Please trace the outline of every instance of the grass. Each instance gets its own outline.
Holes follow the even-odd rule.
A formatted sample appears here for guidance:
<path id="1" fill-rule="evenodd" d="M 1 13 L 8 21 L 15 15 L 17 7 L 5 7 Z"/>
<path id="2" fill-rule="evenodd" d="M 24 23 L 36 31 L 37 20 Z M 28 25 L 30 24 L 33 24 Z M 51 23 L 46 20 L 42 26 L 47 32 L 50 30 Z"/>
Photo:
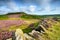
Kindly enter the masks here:
<path id="1" fill-rule="evenodd" d="M 44 34 L 42 35 L 46 38 L 43 39 L 50 40 L 60 40 L 60 24 L 59 26 L 60 23 L 58 21 L 57 24 L 55 24 L 52 26 L 53 27 L 48 30 L 46 30 L 46 34 L 44 36 Z"/>
<path id="2" fill-rule="evenodd" d="M 47 31 L 45 28 L 45 33 L 40 35 L 42 36 L 41 37 L 45 40 L 60 40 L 60 22 L 55 23 L 51 22 L 53 23 L 52 28 L 49 28 Z M 24 29 L 23 32 L 28 33 L 32 31 L 32 29 L 28 27 L 29 28 Z M 37 25 L 37 24 L 36 23 L 36 25 Z"/>
<path id="3" fill-rule="evenodd" d="M 6 15 L 0 15 L 0 20 L 4 20 L 8 19 L 8 16 Z"/>
<path id="4" fill-rule="evenodd" d="M 28 27 L 24 29 L 23 30 L 24 33 L 28 33 L 32 31 L 32 28 L 30 27 Z M 36 28 L 38 26 L 39 22 L 34 23 L 34 26 L 32 27 Z"/>
<path id="5" fill-rule="evenodd" d="M 15 30 L 19 28 L 22 29 L 24 29 L 28 26 L 26 25 L 22 24 L 24 25 L 17 26 L 15 25 L 9 27 L 11 28 L 7 29 L 10 31 Z"/>
<path id="6" fill-rule="evenodd" d="M 29 15 L 25 14 L 19 18 L 8 18 L 8 16 L 6 15 L 0 15 L 0 20 L 24 20 L 28 23 L 20 26 L 12 25 L 14 26 L 12 26 L 8 29 L 9 31 L 16 30 L 18 28 L 22 29 L 24 33 L 28 33 L 32 31 L 33 30 L 29 27 L 28 26 L 32 23 L 34 23 L 34 27 L 37 27 L 39 23 L 38 21 L 40 21 L 40 20 L 45 18 L 48 17 L 59 17 L 60 19 L 60 15 L 48 15 L 44 16 L 34 15 Z M 45 40 L 60 40 L 60 21 L 56 22 L 58 23 L 53 23 L 52 21 L 52 25 L 53 25 L 51 29 L 50 27 L 47 31 L 45 28 L 45 34 L 41 34 L 43 35 L 41 37 Z M 5 30 L 4 27 L 3 29 Z M 22 13 L 21 12 L 21 14 L 22 14 Z M 11 14 L 10 13 L 10 15 L 11 15 Z"/>

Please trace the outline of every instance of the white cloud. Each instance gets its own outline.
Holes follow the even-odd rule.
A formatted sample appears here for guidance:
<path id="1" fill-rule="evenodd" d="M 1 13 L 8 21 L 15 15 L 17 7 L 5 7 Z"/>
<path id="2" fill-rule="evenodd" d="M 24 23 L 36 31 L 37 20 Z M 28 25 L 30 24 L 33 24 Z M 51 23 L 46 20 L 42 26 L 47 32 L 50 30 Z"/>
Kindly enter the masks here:
<path id="1" fill-rule="evenodd" d="M 19 11 L 19 8 L 14 1 L 11 1 L 7 2 L 8 9 L 9 8 L 13 11 Z"/>
<path id="2" fill-rule="evenodd" d="M 7 2 L 7 5 L 4 6 L 8 6 L 8 8 L 3 6 L 3 7 L 0 7 L 0 13 L 4 14 L 4 13 L 8 13 L 8 12 L 21 12 L 22 11 L 22 12 L 26 12 L 30 14 L 38 14 L 39 15 L 40 14 L 40 15 L 43 15 L 43 14 L 60 14 L 60 8 L 55 8 L 53 9 L 51 8 L 50 2 L 51 2 L 51 0 L 35 0 L 35 1 L 38 1 L 35 4 L 37 3 L 40 3 L 39 6 L 38 5 L 34 5 L 32 4 L 33 1 L 32 0 L 27 0 L 27 1 L 26 0 L 24 2 L 26 3 L 27 2 L 28 4 L 24 5 L 24 4 L 19 5 L 21 4 L 17 5 L 17 2 L 13 1 L 13 0 L 11 0 Z M 30 5 L 29 3 L 31 3 Z M 38 12 L 37 10 L 39 10 Z M 39 7 L 39 6 L 41 6 Z M 26 2 L 25 2 L 26 1 Z M 30 2 L 31 1 L 31 2 Z M 6 3 L 5 3 L 6 4 Z M 38 7 L 37 6 L 38 6 Z"/>
<path id="3" fill-rule="evenodd" d="M 10 9 L 9 9 L 5 6 L 1 7 L 0 8 L 0 14 L 5 14 L 11 11 Z"/>
<path id="4" fill-rule="evenodd" d="M 36 6 L 32 5 L 30 5 L 29 8 L 30 11 L 33 12 L 36 10 Z"/>
<path id="5" fill-rule="evenodd" d="M 44 10 L 45 11 L 49 12 L 51 9 L 50 4 L 51 0 L 42 0 L 41 3 L 41 5 Z"/>
<path id="6" fill-rule="evenodd" d="M 20 6 L 20 11 L 25 12 L 27 10 L 28 10 L 26 6 Z"/>
<path id="7" fill-rule="evenodd" d="M 51 11 L 51 7 L 49 5 L 44 8 L 45 10 L 44 11 L 50 12 Z"/>
<path id="8" fill-rule="evenodd" d="M 30 12 L 34 12 L 36 8 L 36 6 L 35 5 L 25 6 L 20 5 L 22 6 L 17 6 L 17 4 L 13 1 L 9 1 L 7 4 L 8 8 L 9 8 L 13 11 L 15 12 L 18 11 L 28 12 L 29 9 Z"/>

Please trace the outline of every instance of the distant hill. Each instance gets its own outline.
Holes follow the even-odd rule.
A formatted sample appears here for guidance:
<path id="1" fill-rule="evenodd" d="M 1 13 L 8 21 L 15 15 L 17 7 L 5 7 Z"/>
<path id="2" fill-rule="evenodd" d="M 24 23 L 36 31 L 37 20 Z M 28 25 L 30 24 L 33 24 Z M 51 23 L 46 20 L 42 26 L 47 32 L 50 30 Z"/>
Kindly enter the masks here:
<path id="1" fill-rule="evenodd" d="M 14 12 L 12 13 L 8 13 L 5 15 L 9 15 L 20 14 L 27 14 L 23 12 Z"/>
<path id="2" fill-rule="evenodd" d="M 24 12 L 16 12 L 12 13 L 9 13 L 4 15 L 0 15 L 0 19 L 7 18 L 8 18 L 9 15 L 13 15 L 11 16 L 16 15 L 23 15 L 21 16 L 20 17 L 20 18 L 31 19 L 40 19 L 47 18 L 56 17 L 60 18 L 60 14 L 52 15 L 31 15 Z"/>

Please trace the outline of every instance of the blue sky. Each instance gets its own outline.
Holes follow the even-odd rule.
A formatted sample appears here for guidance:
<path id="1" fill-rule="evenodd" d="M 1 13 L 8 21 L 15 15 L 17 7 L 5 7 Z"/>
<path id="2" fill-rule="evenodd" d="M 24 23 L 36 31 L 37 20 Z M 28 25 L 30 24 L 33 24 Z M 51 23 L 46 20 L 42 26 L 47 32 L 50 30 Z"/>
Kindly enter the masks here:
<path id="1" fill-rule="evenodd" d="M 55 14 L 60 14 L 60 0 L 0 0 L 0 14 L 5 14 L 11 12 L 25 12 L 29 14 L 44 15 L 48 15 Z"/>

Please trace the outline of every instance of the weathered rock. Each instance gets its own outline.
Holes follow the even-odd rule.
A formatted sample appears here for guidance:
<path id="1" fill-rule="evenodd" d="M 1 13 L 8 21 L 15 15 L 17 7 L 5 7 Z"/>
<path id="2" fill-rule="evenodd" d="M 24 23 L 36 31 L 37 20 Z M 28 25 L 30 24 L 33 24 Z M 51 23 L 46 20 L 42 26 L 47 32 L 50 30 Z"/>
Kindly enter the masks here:
<path id="1" fill-rule="evenodd" d="M 36 40 L 34 38 L 25 33 L 24 36 L 27 40 Z"/>
<path id="2" fill-rule="evenodd" d="M 37 26 L 39 27 L 35 28 L 35 30 L 40 32 L 41 34 L 41 31 L 44 31 L 42 27 L 41 26 Z"/>
<path id="3" fill-rule="evenodd" d="M 12 32 L 12 40 L 16 40 L 15 33 L 16 32 Z"/>
<path id="4" fill-rule="evenodd" d="M 42 36 L 41 36 L 40 32 L 34 30 L 30 33 L 29 34 L 35 38 L 37 40 L 43 40 Z"/>
<path id="5" fill-rule="evenodd" d="M 16 39 L 17 40 L 25 40 L 25 38 L 22 30 L 21 29 L 17 29 L 15 33 Z"/>
<path id="6" fill-rule="evenodd" d="M 17 29 L 15 33 L 16 39 L 17 40 L 36 40 L 34 38 L 25 33 L 25 35 L 21 29 Z"/>
<path id="7" fill-rule="evenodd" d="M 8 40 L 12 40 L 12 38 L 8 38 L 10 39 L 5 39 Z"/>

